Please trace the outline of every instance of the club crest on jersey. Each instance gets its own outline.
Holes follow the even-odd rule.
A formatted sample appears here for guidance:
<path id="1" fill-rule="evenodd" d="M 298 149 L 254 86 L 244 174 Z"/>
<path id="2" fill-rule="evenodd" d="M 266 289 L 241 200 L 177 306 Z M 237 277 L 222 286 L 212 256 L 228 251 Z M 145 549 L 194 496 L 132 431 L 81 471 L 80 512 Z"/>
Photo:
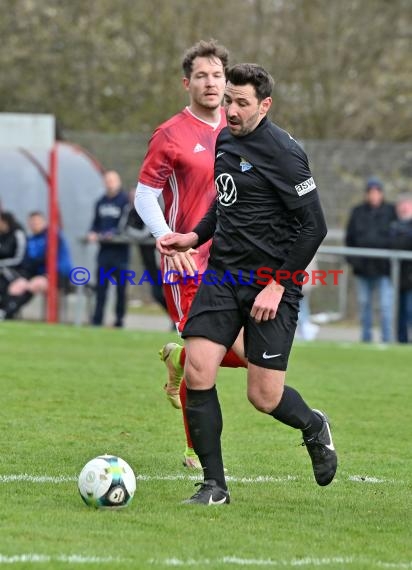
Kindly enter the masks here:
<path id="1" fill-rule="evenodd" d="M 295 186 L 295 189 L 300 197 L 306 194 L 311 191 L 316 189 L 316 185 L 312 176 L 310 178 Z"/>
<path id="2" fill-rule="evenodd" d="M 241 157 L 240 158 L 240 163 L 241 171 L 242 173 L 247 171 L 253 168 L 252 164 L 251 164 L 245 159 Z"/>
<path id="3" fill-rule="evenodd" d="M 234 179 L 230 174 L 226 173 L 222 173 L 217 177 L 215 181 L 215 185 L 218 196 L 219 203 L 223 206 L 230 206 L 237 201 L 237 190 Z"/>

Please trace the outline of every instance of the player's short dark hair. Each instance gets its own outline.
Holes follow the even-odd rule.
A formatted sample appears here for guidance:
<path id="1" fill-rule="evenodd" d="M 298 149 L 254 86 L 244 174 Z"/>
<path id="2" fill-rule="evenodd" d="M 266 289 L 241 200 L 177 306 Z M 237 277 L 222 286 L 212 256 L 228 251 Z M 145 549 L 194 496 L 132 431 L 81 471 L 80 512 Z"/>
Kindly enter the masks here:
<path id="1" fill-rule="evenodd" d="M 228 70 L 226 75 L 227 81 L 235 85 L 245 85 L 250 84 L 254 86 L 256 96 L 259 102 L 271 95 L 274 85 L 274 80 L 270 74 L 262 67 L 253 63 L 241 63 L 233 66 Z"/>
<path id="2" fill-rule="evenodd" d="M 229 55 L 228 50 L 214 39 L 211 39 L 207 41 L 201 40 L 188 49 L 185 53 L 183 58 L 182 65 L 184 76 L 189 79 L 192 72 L 193 62 L 196 57 L 207 57 L 219 59 L 222 63 L 226 75 L 228 67 Z"/>
<path id="3" fill-rule="evenodd" d="M 37 216 L 41 217 L 45 219 L 45 214 L 42 212 L 38 210 L 34 210 L 36 211 L 32 211 L 28 214 L 28 218 L 36 217 Z"/>

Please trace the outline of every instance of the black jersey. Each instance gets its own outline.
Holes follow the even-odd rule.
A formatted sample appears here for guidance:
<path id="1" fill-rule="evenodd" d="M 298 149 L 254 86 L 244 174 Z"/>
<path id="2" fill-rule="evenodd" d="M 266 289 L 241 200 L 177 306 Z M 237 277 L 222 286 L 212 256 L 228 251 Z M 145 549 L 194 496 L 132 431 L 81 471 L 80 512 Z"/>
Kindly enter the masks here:
<path id="1" fill-rule="evenodd" d="M 211 250 L 210 264 L 235 272 L 256 272 L 259 267 L 270 267 L 274 272 L 282 267 L 292 246 L 299 234 L 301 226 L 293 211 L 318 199 L 317 189 L 309 168 L 307 157 L 303 149 L 288 133 L 264 118 L 255 130 L 243 137 L 232 136 L 228 128 L 224 128 L 219 135 L 216 143 L 215 182 L 218 195 L 217 206 L 217 221 Z"/>

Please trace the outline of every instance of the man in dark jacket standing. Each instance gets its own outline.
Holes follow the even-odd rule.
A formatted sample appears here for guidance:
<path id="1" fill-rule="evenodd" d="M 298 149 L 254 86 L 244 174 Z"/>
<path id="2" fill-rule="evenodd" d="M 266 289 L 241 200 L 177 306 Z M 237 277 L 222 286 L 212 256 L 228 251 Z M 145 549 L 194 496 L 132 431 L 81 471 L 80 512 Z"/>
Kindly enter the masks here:
<path id="1" fill-rule="evenodd" d="M 361 257 L 351 257 L 347 260 L 353 268 L 357 284 L 357 294 L 361 326 L 361 341 L 366 342 L 372 341 L 373 303 L 374 290 L 378 290 L 379 296 L 381 335 L 382 342 L 390 342 L 392 338 L 392 324 L 393 290 L 390 275 L 390 264 L 388 259 Z M 371 178 L 367 181 L 365 201 L 352 209 L 346 232 L 346 245 L 350 247 L 386 249 L 391 247 L 389 232 L 391 223 L 396 219 L 395 209 L 393 205 L 385 202 L 382 182 L 377 178 Z"/>
<path id="2" fill-rule="evenodd" d="M 122 327 L 126 308 L 126 281 L 124 273 L 128 268 L 129 258 L 129 245 L 124 237 L 119 236 L 124 232 L 129 210 L 127 194 L 123 191 L 120 175 L 115 171 L 107 171 L 104 176 L 106 191 L 96 204 L 94 217 L 88 237 L 88 242 L 100 242 L 100 247 L 97 260 L 98 266 L 96 281 L 96 302 L 92 324 L 98 326 L 102 325 L 108 284 L 115 282 L 117 291 L 114 327 Z"/>
<path id="3" fill-rule="evenodd" d="M 398 315 L 397 340 L 401 343 L 412 342 L 412 261 L 404 260 L 401 264 Z M 396 209 L 398 219 L 391 224 L 390 231 L 391 242 L 394 249 L 412 251 L 412 194 L 403 194 L 397 198 Z"/>

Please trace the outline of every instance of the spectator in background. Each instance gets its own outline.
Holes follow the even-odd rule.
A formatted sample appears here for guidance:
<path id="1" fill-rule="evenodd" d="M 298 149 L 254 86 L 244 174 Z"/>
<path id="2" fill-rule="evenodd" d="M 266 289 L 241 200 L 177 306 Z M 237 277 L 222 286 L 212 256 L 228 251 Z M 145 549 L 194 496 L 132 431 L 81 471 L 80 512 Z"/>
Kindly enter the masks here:
<path id="1" fill-rule="evenodd" d="M 379 297 L 381 328 L 381 338 L 384 343 L 392 341 L 392 325 L 393 291 L 390 275 L 390 264 L 388 259 L 352 256 L 348 258 L 348 262 L 352 267 L 356 278 L 358 303 L 361 326 L 361 341 L 366 342 L 372 341 L 373 305 L 374 290 L 378 290 Z M 365 201 L 351 210 L 349 221 L 346 230 L 346 245 L 350 247 L 386 249 L 391 245 L 389 232 L 391 223 L 396 219 L 395 209 L 393 204 L 385 202 L 383 183 L 377 178 L 371 178 L 367 180 Z"/>
<path id="2" fill-rule="evenodd" d="M 35 294 L 46 293 L 48 288 L 48 279 L 46 271 L 47 245 L 47 222 L 43 213 L 36 211 L 29 214 L 28 225 L 31 235 L 27 241 L 27 250 L 20 269 L 16 274 L 16 278 L 9 284 L 7 298 L 4 305 L 4 318 L 11 319 Z M 70 286 L 69 275 L 72 267 L 68 245 L 62 233 L 59 231 L 58 238 L 57 269 L 58 275 L 58 287 L 62 290 L 68 290 Z"/>
<path id="3" fill-rule="evenodd" d="M 126 310 L 126 285 L 127 281 L 121 273 L 128 269 L 129 257 L 129 243 L 121 235 L 125 229 L 129 208 L 128 196 L 123 190 L 120 175 L 113 169 L 104 174 L 105 194 L 96 202 L 94 218 L 87 238 L 90 243 L 99 242 L 100 246 L 97 258 L 96 297 L 95 308 L 91 323 L 96 326 L 102 326 L 109 281 L 114 279 L 116 283 L 115 327 L 122 327 Z"/>
<path id="4" fill-rule="evenodd" d="M 412 327 L 412 261 L 404 260 L 401 264 L 398 315 L 397 340 L 401 343 L 405 343 L 410 342 L 409 331 Z M 396 205 L 397 220 L 392 223 L 390 229 L 391 244 L 394 249 L 404 250 L 408 250 L 412 252 L 412 194 L 405 194 L 398 197 Z"/>
<path id="5" fill-rule="evenodd" d="M 136 241 L 139 251 L 144 271 L 150 276 L 151 281 L 150 285 L 152 298 L 167 312 L 167 307 L 163 291 L 162 283 L 161 277 L 159 284 L 160 265 L 157 260 L 157 253 L 155 241 L 148 227 L 143 223 L 134 206 L 136 191 L 134 187 L 129 193 L 130 208 L 127 221 L 126 230 L 126 234 L 132 239 Z"/>
<path id="6" fill-rule="evenodd" d="M 26 251 L 26 237 L 25 232 L 12 213 L 4 211 L 0 213 L 0 309 L 4 309 L 4 305 L 7 297 L 7 291 L 10 283 L 16 279 L 20 274 L 21 268 Z"/>

